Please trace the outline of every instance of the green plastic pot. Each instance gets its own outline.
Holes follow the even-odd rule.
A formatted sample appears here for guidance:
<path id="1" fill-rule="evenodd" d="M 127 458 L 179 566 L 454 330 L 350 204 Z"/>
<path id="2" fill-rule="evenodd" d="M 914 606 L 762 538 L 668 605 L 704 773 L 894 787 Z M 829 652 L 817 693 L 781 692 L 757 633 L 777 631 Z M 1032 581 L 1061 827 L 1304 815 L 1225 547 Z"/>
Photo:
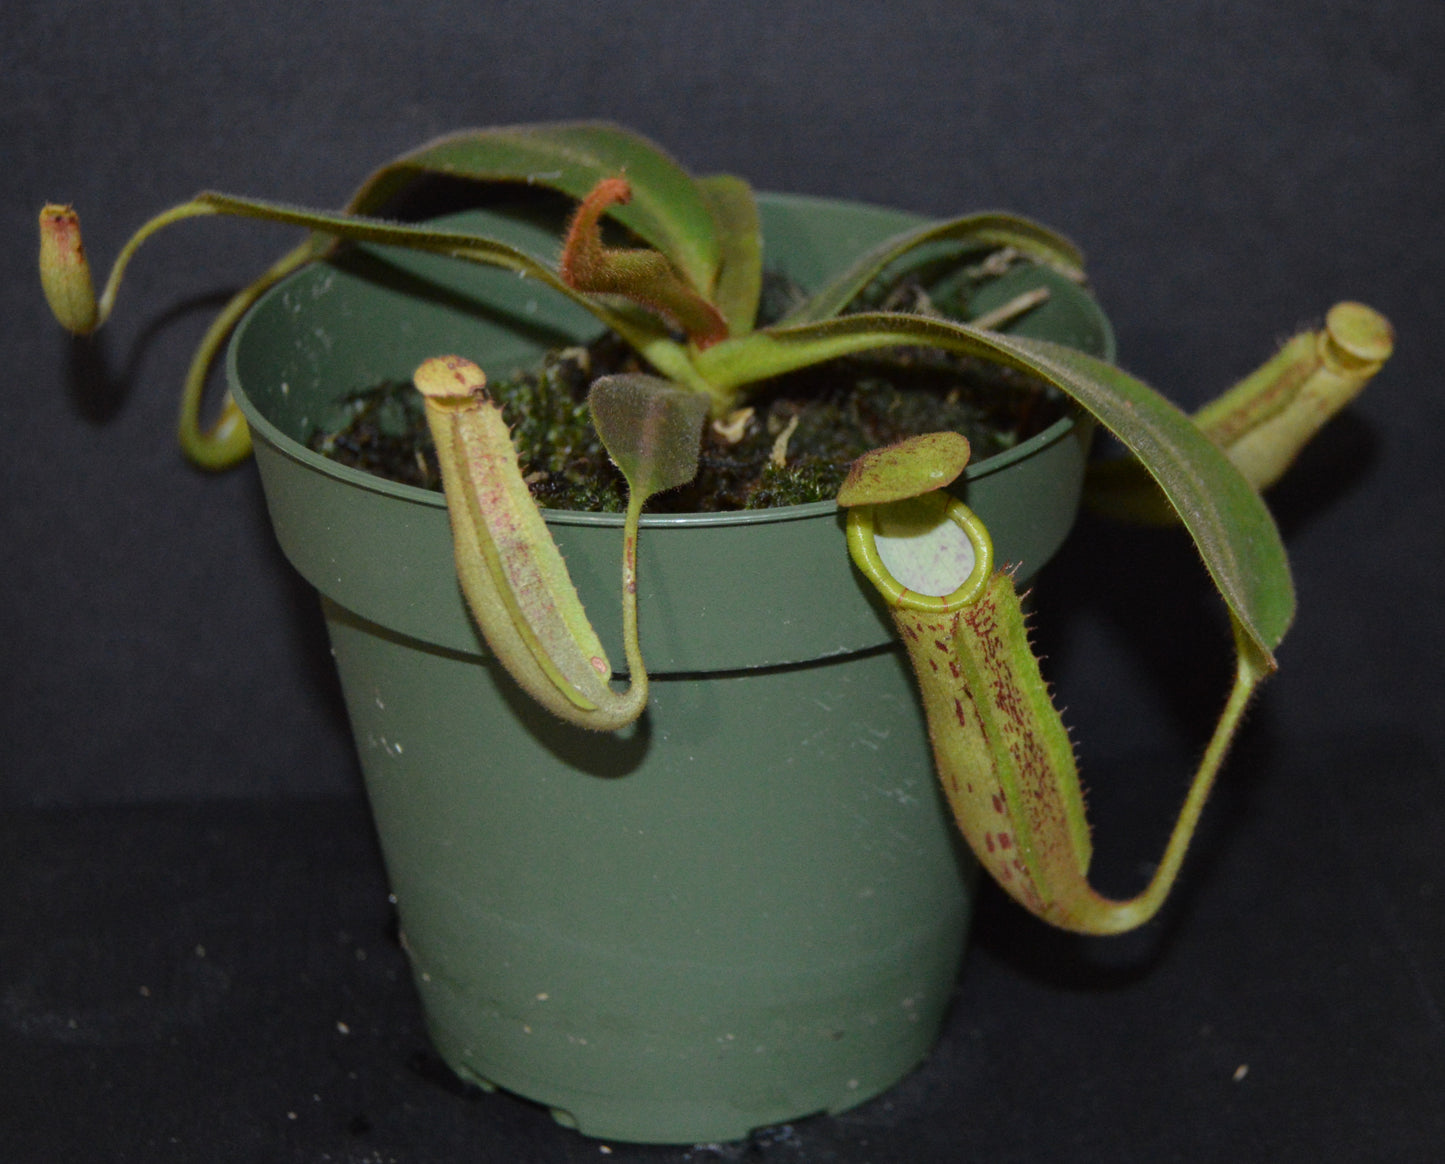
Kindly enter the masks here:
<path id="1" fill-rule="evenodd" d="M 446 352 L 472 357 L 494 374 L 597 331 L 591 316 L 517 276 L 410 253 L 362 249 L 302 271 L 266 295 L 237 330 L 227 358 L 230 386 L 249 421 L 275 532 L 290 561 L 319 590 L 416 984 L 437 1049 L 460 1076 L 537 1100 L 588 1135 L 634 1141 L 685 1142 L 739 1138 L 758 1126 L 852 1106 L 890 1087 L 928 1052 L 950 1000 L 970 914 L 975 870 L 938 793 L 914 684 L 871 589 L 854 575 L 833 503 L 742 514 L 645 517 L 640 543 L 640 631 L 654 686 L 647 715 L 631 732 L 602 736 L 561 724 L 523 697 L 481 643 L 458 589 L 443 498 L 341 467 L 300 443 L 340 398 Z M 1067 419 L 1007 454 L 971 467 L 962 491 L 990 528 L 1001 559 L 1036 571 L 1066 536 L 1077 507 L 1087 437 Z M 873 207 L 767 195 L 761 205 L 768 255 L 806 285 L 917 218 Z M 620 518 L 554 511 L 546 517 L 611 657 L 620 659 Z M 1028 331 L 1109 355 L 1109 325 L 1085 293 L 1060 278 L 1053 298 L 1027 319 Z M 542 237 L 525 219 L 472 211 L 524 242 Z"/>

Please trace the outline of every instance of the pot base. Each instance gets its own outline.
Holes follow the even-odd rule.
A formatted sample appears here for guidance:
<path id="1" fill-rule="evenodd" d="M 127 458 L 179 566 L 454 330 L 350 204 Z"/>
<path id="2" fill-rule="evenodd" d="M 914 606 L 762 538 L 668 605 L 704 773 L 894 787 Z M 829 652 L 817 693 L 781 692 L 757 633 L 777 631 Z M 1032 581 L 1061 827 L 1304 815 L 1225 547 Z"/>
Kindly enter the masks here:
<path id="1" fill-rule="evenodd" d="M 942 1015 L 936 998 L 899 1008 L 896 991 L 882 991 L 888 998 L 870 1009 L 857 1000 L 845 1018 L 833 1007 L 808 1029 L 775 1022 L 768 1032 L 776 1044 L 744 1046 L 734 1032 L 696 1034 L 696 1048 L 677 1052 L 675 1031 L 654 1042 L 645 1036 L 631 1047 L 608 1046 L 608 1039 L 549 1034 L 553 1042 L 566 1041 L 567 1047 L 554 1049 L 580 1061 L 595 1058 L 609 1063 L 587 1087 L 562 1088 L 554 1078 L 531 1078 L 518 1066 L 534 1053 L 519 1054 L 513 1039 L 493 1038 L 483 1054 L 447 1029 L 439 1013 L 466 1002 L 460 998 L 443 1005 L 433 991 L 428 997 L 429 1031 L 434 1047 L 458 1076 L 489 1091 L 502 1090 L 548 1107 L 557 1123 L 593 1138 L 636 1143 L 690 1143 L 741 1140 L 761 1128 L 811 1116 L 844 1112 L 888 1090 L 920 1063 L 935 1040 Z M 737 1022 L 719 1024 L 744 1030 L 758 1026 L 753 1004 L 738 1007 Z M 528 1041 L 547 1041 L 547 1030 L 535 1028 L 520 1037 Z M 892 1044 L 883 1044 L 879 1026 L 893 1026 Z M 695 1095 L 673 1094 L 682 1078 Z M 844 1040 L 851 1046 L 843 1051 L 833 1045 Z M 646 1092 L 647 1084 L 659 1085 L 655 1095 Z M 902 1015 L 879 1015 L 896 1007 Z"/>
<path id="2" fill-rule="evenodd" d="M 565 1112 L 563 1120 L 587 1135 L 628 1141 L 681 1143 L 742 1138 L 757 1127 L 853 1106 L 892 1085 L 928 1052 L 952 994 L 969 916 L 974 865 L 955 837 L 936 786 L 906 664 L 892 648 L 798 667 L 654 680 L 649 711 L 631 735 L 600 735 L 565 726 L 530 704 L 493 662 L 401 639 L 327 602 L 328 623 L 414 976 L 435 1044 L 454 1071 Z"/>

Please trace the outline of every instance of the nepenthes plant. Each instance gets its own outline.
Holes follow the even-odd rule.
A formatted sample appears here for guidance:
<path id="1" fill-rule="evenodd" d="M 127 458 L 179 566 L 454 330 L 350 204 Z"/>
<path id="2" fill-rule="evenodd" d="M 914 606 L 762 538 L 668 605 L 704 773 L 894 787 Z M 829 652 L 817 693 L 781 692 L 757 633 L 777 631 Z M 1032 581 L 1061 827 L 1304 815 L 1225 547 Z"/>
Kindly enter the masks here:
<path id="1" fill-rule="evenodd" d="M 966 440 L 938 433 L 864 457 L 837 500 L 849 510 L 848 545 L 862 574 L 883 596 L 913 663 L 941 780 L 962 832 L 986 868 L 1020 902 L 1050 923 L 1087 932 L 1117 932 L 1148 920 L 1169 889 L 1212 781 L 1254 688 L 1275 669 L 1274 654 L 1293 616 L 1293 591 L 1283 544 L 1260 495 L 1326 419 L 1356 395 L 1391 352 L 1389 324 L 1362 304 L 1336 305 L 1322 329 L 1302 333 L 1247 379 L 1192 418 L 1112 363 L 1069 347 L 1000 331 L 1006 320 L 1037 305 L 1046 285 L 989 316 L 967 319 L 919 310 L 858 309 L 859 297 L 886 275 L 922 263 L 958 267 L 1004 249 L 1055 278 L 1082 281 L 1083 256 L 1065 237 L 1013 214 L 973 214 L 908 230 L 875 247 L 771 323 L 759 324 L 764 255 L 752 189 L 733 175 L 693 176 L 648 140 L 605 123 L 566 123 L 467 131 L 432 142 L 376 171 L 339 213 L 207 192 L 148 221 L 124 247 L 97 297 L 73 208 L 53 203 L 41 212 L 41 279 L 57 319 L 77 334 L 96 329 L 112 310 L 122 275 L 138 247 L 156 231 L 187 219 L 225 213 L 305 229 L 309 236 L 233 299 L 202 340 L 183 391 L 180 437 L 192 459 L 215 468 L 237 462 L 250 448 L 244 421 L 229 400 L 212 426 L 199 419 L 207 370 L 236 322 L 264 291 L 301 266 L 350 241 L 406 247 L 508 270 L 571 298 L 629 344 L 649 371 L 598 378 L 587 397 L 595 428 L 629 486 L 621 556 L 627 688 L 622 691 L 521 476 L 506 417 L 487 391 L 485 370 L 458 354 L 439 353 L 415 374 L 435 442 L 452 525 L 458 576 L 482 635 L 520 686 L 557 716 L 585 728 L 614 731 L 638 719 L 647 705 L 647 677 L 637 638 L 636 579 L 639 518 L 648 497 L 693 479 L 704 425 L 730 422 L 768 379 L 863 351 L 934 348 L 1018 370 L 1050 386 L 1116 436 L 1127 455 L 1097 466 L 1089 490 L 1099 509 L 1136 519 L 1180 522 L 1193 539 L 1229 613 L 1238 657 L 1235 683 L 1154 883 L 1135 901 L 1108 902 L 1088 887 L 1089 833 L 1071 749 L 1031 650 L 1011 572 L 994 564 L 986 530 L 946 490 L 969 458 Z M 465 180 L 481 189 L 541 188 L 574 200 L 576 210 L 548 249 L 530 249 L 489 236 L 380 218 L 397 194 L 425 175 Z"/>

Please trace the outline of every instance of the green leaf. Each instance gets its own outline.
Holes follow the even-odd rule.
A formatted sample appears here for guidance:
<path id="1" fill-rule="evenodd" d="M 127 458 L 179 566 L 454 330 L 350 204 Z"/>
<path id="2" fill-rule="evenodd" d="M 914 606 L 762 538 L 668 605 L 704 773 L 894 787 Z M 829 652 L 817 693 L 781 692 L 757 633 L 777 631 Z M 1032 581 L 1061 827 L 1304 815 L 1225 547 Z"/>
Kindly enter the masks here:
<path id="1" fill-rule="evenodd" d="M 1104 361 L 1069 348 L 1035 339 L 1011 338 L 1001 342 L 1016 349 L 1110 429 L 1154 477 L 1193 538 L 1216 585 L 1242 628 L 1263 657 L 1270 660 L 1294 617 L 1294 591 L 1285 550 L 1277 528 L 1261 496 L 1222 450 L 1218 449 L 1187 415 L 1152 389 Z"/>
<path id="2" fill-rule="evenodd" d="M 1081 275 L 1083 255 L 1068 239 L 1028 219 L 1004 213 L 984 212 L 909 229 L 887 239 L 859 258 L 852 266 L 788 315 L 785 324 L 800 324 L 819 321 L 838 315 L 856 296 L 886 268 L 924 246 L 941 243 L 957 243 L 974 250 L 1009 246 L 1075 276 Z"/>
<path id="3" fill-rule="evenodd" d="M 757 204 L 751 188 L 745 180 L 731 175 L 711 175 L 699 179 L 699 186 L 713 213 L 721 246 L 721 267 L 716 285 L 711 292 L 711 297 L 729 324 L 731 334 L 735 336 L 746 334 L 754 327 L 762 286 L 762 238 Z"/>
<path id="4" fill-rule="evenodd" d="M 1266 660 L 1281 640 L 1293 616 L 1294 596 L 1286 555 L 1276 527 L 1262 499 L 1227 458 L 1184 413 L 1150 387 L 1103 361 L 1058 344 L 988 332 L 940 319 L 879 313 L 853 315 L 801 326 L 773 328 L 715 346 L 695 358 L 701 375 L 721 386 L 741 384 L 854 352 L 901 345 L 927 345 L 990 359 L 1035 374 L 1070 396 L 1114 433 L 1155 478 L 1193 538 L 1216 585 L 1245 634 Z"/>
<path id="5" fill-rule="evenodd" d="M 659 377 L 633 373 L 602 376 L 592 383 L 588 399 L 594 425 L 609 454 L 627 479 L 630 493 L 640 498 L 690 482 L 697 474 L 703 425 L 708 413 L 708 398 Z"/>
<path id="6" fill-rule="evenodd" d="M 480 235 L 391 222 L 339 212 L 323 211 L 205 191 L 192 202 L 215 212 L 297 226 L 356 242 L 399 246 L 507 269 L 535 279 L 571 299 L 621 335 L 658 370 L 698 390 L 704 391 L 680 345 L 672 341 L 658 321 L 637 311 L 620 309 L 568 287 L 546 263 L 518 248 Z"/>
<path id="7" fill-rule="evenodd" d="M 194 200 L 211 207 L 217 212 L 310 229 L 354 242 L 393 245 L 468 260 L 512 270 L 545 283 L 602 317 L 603 308 L 567 287 L 546 263 L 516 247 L 473 233 L 439 230 L 423 225 L 410 225 L 341 212 L 323 211 L 277 202 L 242 197 L 206 190 Z"/>
<path id="8" fill-rule="evenodd" d="M 722 256 L 710 206 L 692 176 L 658 146 L 642 136 L 605 122 L 561 122 L 459 131 L 398 157 L 372 174 L 354 194 L 347 209 L 357 214 L 374 214 L 419 175 L 436 174 L 481 182 L 514 183 L 551 189 L 580 200 L 603 178 L 626 175 L 634 193 L 630 203 L 611 210 L 611 215 L 668 258 L 703 295 L 708 295 L 717 281 Z"/>

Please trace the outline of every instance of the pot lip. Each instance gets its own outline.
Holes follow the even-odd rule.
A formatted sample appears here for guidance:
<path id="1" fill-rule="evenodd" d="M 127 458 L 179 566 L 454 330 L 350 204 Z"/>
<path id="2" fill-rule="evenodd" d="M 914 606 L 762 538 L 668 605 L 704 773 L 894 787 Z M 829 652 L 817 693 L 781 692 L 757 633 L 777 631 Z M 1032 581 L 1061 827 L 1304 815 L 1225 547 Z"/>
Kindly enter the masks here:
<path id="1" fill-rule="evenodd" d="M 296 463 L 345 484 L 408 503 L 442 510 L 447 506 L 444 493 L 395 482 L 336 462 L 310 450 L 272 424 L 246 394 L 235 360 L 253 311 L 246 313 L 227 345 L 225 360 L 227 385 L 255 435 Z M 759 510 L 673 514 L 643 514 L 641 524 L 650 528 L 697 528 L 717 526 L 753 525 L 831 517 L 840 511 L 835 501 L 831 500 Z M 1084 418 L 1072 407 L 1059 420 L 1012 448 L 968 466 L 963 475 L 964 482 L 975 481 L 1005 470 L 1069 437 Z M 928 215 L 892 206 L 792 192 L 758 191 L 757 198 L 798 207 L 856 207 L 928 222 Z M 542 517 L 550 524 L 566 526 L 622 527 L 623 514 L 541 508 Z M 1107 317 L 1101 314 L 1112 349 L 1113 333 Z M 280 288 L 274 288 L 263 298 L 268 298 Z"/>

